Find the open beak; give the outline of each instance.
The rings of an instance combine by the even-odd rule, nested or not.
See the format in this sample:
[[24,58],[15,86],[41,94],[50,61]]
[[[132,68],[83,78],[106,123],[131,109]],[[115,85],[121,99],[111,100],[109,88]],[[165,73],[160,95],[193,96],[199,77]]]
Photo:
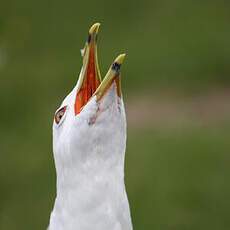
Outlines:
[[96,95],[96,100],[99,101],[100,101],[107,91],[111,86],[114,81],[116,85],[116,91],[118,96],[121,97],[121,78],[120,69],[122,64],[124,60],[126,55],[125,54],[121,54],[116,58],[110,68],[105,77],[95,92],[94,95]]
[[78,90],[76,96],[74,108],[75,110],[75,115],[79,114],[82,109],[84,106],[89,100],[95,92],[101,82],[101,77],[98,63],[97,50],[97,38],[98,32],[100,25],[99,23],[96,23],[90,28],[88,38],[85,45],[84,49],[82,50],[83,64],[81,72],[79,78],[79,85]]

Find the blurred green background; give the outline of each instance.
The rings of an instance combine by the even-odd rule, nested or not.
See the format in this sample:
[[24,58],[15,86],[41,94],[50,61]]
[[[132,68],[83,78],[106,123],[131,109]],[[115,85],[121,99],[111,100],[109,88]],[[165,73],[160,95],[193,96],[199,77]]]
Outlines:
[[60,1],[42,0],[38,1],[20,0],[1,1],[0,12],[0,194],[0,229],[9,230],[32,230],[46,229],[55,196],[55,171],[52,153],[52,127],[53,114],[59,104],[76,82],[81,65],[80,49],[83,48],[89,26],[96,21],[101,23],[99,42],[99,61],[104,75],[115,56],[122,52],[128,54],[123,70],[123,80],[122,84],[128,117],[128,136],[126,162],[126,182],[135,230],[186,230],[224,230],[230,229],[229,209],[230,205],[230,140],[230,28],[230,2],[225,0],[198,1],[194,0],[112,1]]

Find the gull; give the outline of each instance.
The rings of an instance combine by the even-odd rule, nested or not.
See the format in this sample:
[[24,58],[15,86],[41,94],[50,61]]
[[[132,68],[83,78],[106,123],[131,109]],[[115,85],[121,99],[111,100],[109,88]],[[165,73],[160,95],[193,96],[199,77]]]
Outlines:
[[126,118],[121,89],[121,75],[120,70],[126,54],[119,55],[112,64],[103,80],[102,81],[98,63],[97,50],[97,42],[98,32],[100,24],[96,22],[90,29],[82,54],[83,62],[79,77],[76,85],[63,101],[54,116],[53,129],[53,151],[57,178],[56,183],[56,197],[53,210],[50,216],[50,220],[48,230],[132,230],[132,225],[129,204],[126,192],[124,180],[124,164],[126,144]]

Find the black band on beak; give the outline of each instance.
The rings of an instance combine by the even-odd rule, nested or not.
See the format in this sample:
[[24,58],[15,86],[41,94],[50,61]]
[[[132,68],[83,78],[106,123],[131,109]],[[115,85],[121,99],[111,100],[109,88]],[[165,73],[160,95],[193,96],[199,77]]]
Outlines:
[[89,34],[88,37],[87,41],[89,45],[89,43],[90,43],[92,38],[91,34]]
[[121,66],[121,64],[119,64],[116,62],[112,64],[112,70],[113,70],[118,73],[119,73]]

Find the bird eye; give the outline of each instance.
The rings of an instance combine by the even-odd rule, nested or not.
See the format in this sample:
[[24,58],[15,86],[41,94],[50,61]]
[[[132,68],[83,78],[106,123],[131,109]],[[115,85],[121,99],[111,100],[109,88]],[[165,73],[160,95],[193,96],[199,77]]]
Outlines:
[[65,114],[67,106],[65,106],[63,107],[56,112],[54,117],[56,124],[59,124],[61,120]]

